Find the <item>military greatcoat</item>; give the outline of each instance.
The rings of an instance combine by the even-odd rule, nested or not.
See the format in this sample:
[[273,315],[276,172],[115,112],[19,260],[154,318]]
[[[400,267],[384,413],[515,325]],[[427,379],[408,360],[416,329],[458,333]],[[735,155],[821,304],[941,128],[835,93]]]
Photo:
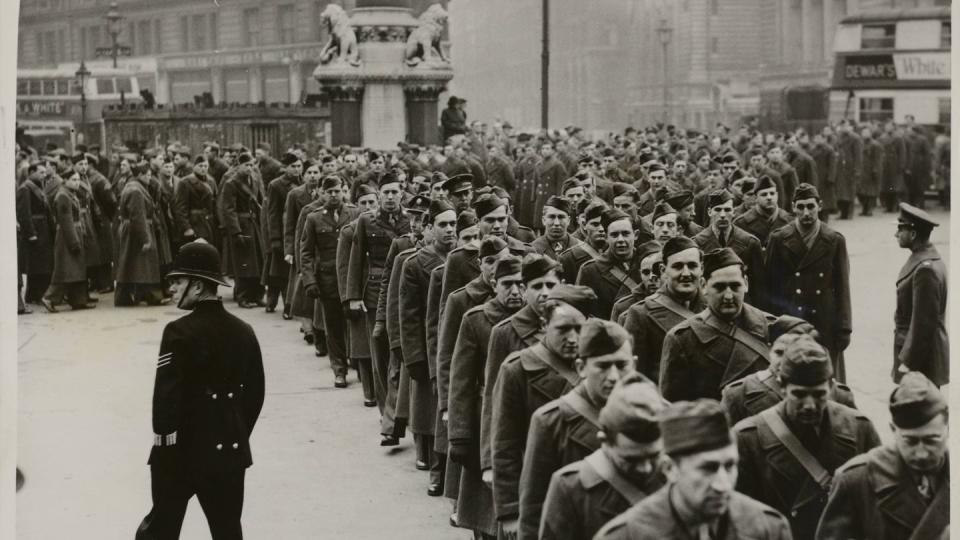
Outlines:
[[[748,375],[725,386],[722,390],[721,402],[727,410],[731,423],[736,423],[743,419],[759,413],[783,401],[783,391],[775,376],[768,368]],[[830,399],[845,406],[856,409],[853,393],[849,386],[842,383],[835,382]]]
[[289,266],[284,259],[285,252],[284,247],[284,227],[285,206],[289,192],[300,183],[300,177],[291,177],[285,174],[270,181],[267,188],[266,227],[267,235],[267,268],[268,276],[274,278],[289,278]]
[[588,286],[596,293],[597,297],[593,304],[593,312],[588,314],[603,319],[609,319],[614,304],[618,298],[625,295],[642,282],[639,262],[635,255],[630,261],[623,263],[617,261],[609,250],[596,259],[585,263],[581,268],[576,281],[578,285]]
[[[794,540],[813,540],[817,522],[827,501],[827,493],[806,470],[800,462],[774,433],[768,423],[759,414],[740,421],[734,428],[740,455],[737,491],[773,507],[789,518]],[[825,470],[831,473],[856,455],[864,453],[880,444],[879,436],[870,420],[860,412],[830,400],[827,404],[819,430],[819,440],[807,449]],[[774,409],[796,435],[796,430],[786,418],[783,402]]]
[[[55,226],[50,202],[43,190],[32,180],[28,178],[21,183],[16,192],[16,213],[21,235],[24,240],[22,246],[25,256],[24,273],[38,275],[50,275],[53,268],[53,250]],[[25,241],[33,237],[37,238],[33,241]]]
[[706,306],[700,294],[687,304],[674,298],[663,286],[658,292],[633,306],[625,312],[621,324],[633,338],[633,350],[637,360],[636,369],[655,382],[659,381],[661,356],[665,337],[670,330],[687,319],[702,311]]
[[224,183],[219,203],[219,212],[223,219],[222,226],[225,234],[230,241],[230,251],[233,264],[233,275],[237,278],[261,278],[264,248],[260,220],[260,203],[249,176],[235,175]]
[[[361,312],[356,314],[349,314],[346,325],[347,331],[347,354],[350,359],[371,358],[366,319]],[[343,226],[340,231],[336,252],[336,269],[339,297],[343,300],[346,296],[346,284],[348,277],[348,269],[351,247],[355,231],[356,220]]]
[[762,247],[765,248],[772,232],[790,223],[793,219],[792,214],[781,208],[777,208],[775,212],[769,216],[764,215],[755,206],[743,214],[734,219],[733,224],[754,236],[760,241]]
[[155,203],[139,180],[131,180],[126,183],[121,195],[119,210],[120,223],[116,279],[117,283],[142,284],[159,284],[161,280],[158,250],[158,241],[153,229],[155,210]]
[[216,210],[217,186],[210,177],[199,178],[192,174],[181,179],[175,185],[175,195],[174,214],[178,230],[182,233],[192,229],[197,237],[205,239],[211,244],[218,245],[218,237],[215,235],[218,229],[218,222],[216,217],[220,213]]
[[836,145],[838,158],[836,180],[836,196],[838,201],[853,201],[858,189],[863,171],[863,141],[858,135],[851,133],[840,133]]
[[51,283],[66,283],[85,282],[87,278],[85,250],[85,240],[84,229],[86,225],[81,218],[80,204],[76,194],[65,186],[61,186],[55,194],[53,205],[56,227],[53,256],[54,260]]
[[899,273],[897,280],[897,305],[895,315],[894,358],[893,372],[895,380],[899,381],[898,365],[905,364],[912,371],[919,371],[939,386],[949,383],[949,342],[945,322],[947,302],[947,269],[937,250],[930,244],[917,251],[913,252]]

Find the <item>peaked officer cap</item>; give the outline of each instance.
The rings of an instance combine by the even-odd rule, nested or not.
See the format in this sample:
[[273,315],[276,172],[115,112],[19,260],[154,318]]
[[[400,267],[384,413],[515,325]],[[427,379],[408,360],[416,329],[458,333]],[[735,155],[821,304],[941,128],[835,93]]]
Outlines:
[[463,173],[449,178],[443,185],[443,189],[447,190],[450,193],[456,193],[467,190],[472,188],[473,174]]
[[889,402],[889,406],[893,422],[897,427],[908,429],[924,426],[940,413],[948,410],[947,402],[940,391],[926,376],[919,372],[909,372],[904,374],[898,387],[892,392]]
[[693,401],[681,401],[673,403],[660,413],[660,428],[663,435],[663,444],[665,453],[673,457],[719,449],[734,444],[726,411],[720,403],[711,399],[700,399]]
[[431,204],[431,199],[424,195],[417,195],[411,199],[404,209],[409,213],[424,213],[428,212]]
[[204,239],[201,238],[185,244],[178,251],[172,270],[167,274],[167,278],[183,277],[198,278],[222,285],[228,285],[220,273],[220,258],[218,250]]
[[921,209],[906,203],[899,203],[900,213],[898,219],[898,224],[903,224],[913,226],[922,229],[931,229],[940,225],[928,213]]

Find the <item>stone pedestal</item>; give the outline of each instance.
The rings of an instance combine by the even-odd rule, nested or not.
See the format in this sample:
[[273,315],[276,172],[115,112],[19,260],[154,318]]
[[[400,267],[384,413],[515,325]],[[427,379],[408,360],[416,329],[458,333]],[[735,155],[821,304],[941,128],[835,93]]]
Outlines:
[[323,87],[330,100],[331,142],[335,145],[347,145],[355,147],[364,146],[363,135],[362,101],[365,91],[363,85],[357,84],[346,84],[338,86],[328,85]]
[[[331,100],[333,132],[332,143],[367,147],[379,150],[393,150],[400,141],[428,144],[438,141],[437,98],[453,75],[452,65],[439,61],[409,65],[405,57],[406,41],[419,24],[404,1],[359,2],[350,15],[350,23],[357,37],[360,65],[356,66],[336,60],[316,68],[314,75]],[[342,88],[352,88],[351,94],[363,98],[356,102],[333,98],[342,95]],[[357,128],[339,125],[343,122],[358,122]]]

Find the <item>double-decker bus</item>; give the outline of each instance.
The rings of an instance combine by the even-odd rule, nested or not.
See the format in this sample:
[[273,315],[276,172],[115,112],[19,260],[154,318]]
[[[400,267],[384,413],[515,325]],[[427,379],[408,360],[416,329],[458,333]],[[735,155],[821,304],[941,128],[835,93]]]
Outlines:
[[926,7],[869,11],[847,17],[841,20],[835,36],[835,50],[836,54],[830,100],[830,119],[848,118],[861,122],[893,120],[901,124],[911,115],[917,124],[943,128],[950,124],[951,24],[949,7]]
[[[91,68],[81,88],[80,80],[75,74],[76,68],[61,67],[52,69],[17,69],[17,125],[25,136],[31,139],[36,148],[50,141],[62,147],[83,141],[87,144],[99,143],[106,147],[101,119],[103,109],[109,105],[142,101],[137,76],[128,70],[108,68]],[[86,112],[82,111],[81,98],[86,102]]]

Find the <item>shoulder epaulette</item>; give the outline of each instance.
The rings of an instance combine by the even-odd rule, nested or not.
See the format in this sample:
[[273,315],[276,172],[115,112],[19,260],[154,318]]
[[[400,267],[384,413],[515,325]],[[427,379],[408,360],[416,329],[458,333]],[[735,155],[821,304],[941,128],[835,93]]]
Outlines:
[[861,467],[866,466],[868,462],[868,454],[865,453],[855,456],[839,467],[834,475],[835,477],[845,473],[848,471]]
[[518,361],[521,355],[521,351],[514,351],[509,354],[505,359],[503,363],[503,365],[504,365]]
[[406,249],[397,254],[397,258],[398,257],[402,255],[414,253],[420,249],[420,248],[415,246]]

